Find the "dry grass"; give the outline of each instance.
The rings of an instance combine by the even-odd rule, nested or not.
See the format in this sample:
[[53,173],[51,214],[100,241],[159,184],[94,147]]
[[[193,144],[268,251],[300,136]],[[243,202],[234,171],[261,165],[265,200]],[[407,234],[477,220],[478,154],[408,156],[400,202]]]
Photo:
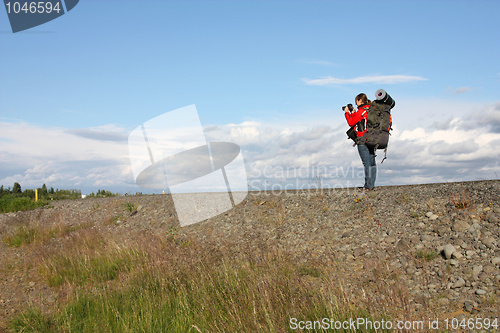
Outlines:
[[[58,238],[51,242],[44,241],[38,236],[29,242],[22,242],[21,246],[28,246],[37,253],[38,269],[48,285],[62,289],[70,296],[48,314],[33,306],[12,319],[10,327],[13,331],[53,332],[60,331],[83,332],[135,332],[140,331],[157,332],[290,332],[290,318],[313,321],[328,318],[341,321],[359,317],[370,318],[381,318],[386,315],[372,306],[357,304],[343,292],[342,286],[334,276],[325,274],[318,263],[297,264],[293,257],[279,252],[273,248],[264,248],[260,255],[222,252],[220,244],[201,244],[177,235],[175,228],[159,234],[148,233],[125,239],[123,235],[101,231],[97,228],[90,227],[73,230],[69,233],[57,233]],[[50,235],[55,226],[46,230],[39,225],[34,231],[38,235]]]
[[[352,282],[344,283],[339,263],[295,257],[275,243],[259,239],[249,239],[248,243],[235,247],[227,240],[219,239],[216,243],[186,236],[174,227],[147,232],[131,231],[124,232],[108,221],[118,214],[115,210],[100,221],[93,222],[93,217],[80,216],[70,224],[61,216],[53,213],[51,222],[26,223],[9,231],[3,240],[11,246],[18,246],[31,253],[35,271],[46,285],[64,295],[51,309],[31,306],[10,320],[10,330],[18,332],[231,332],[292,332],[291,319],[314,322],[326,318],[335,321],[363,318],[374,320],[397,318],[406,320],[415,315],[409,311],[408,292],[397,271],[380,262],[373,270],[374,279],[363,284],[362,288],[355,288]],[[279,227],[288,222],[288,211],[301,208],[286,206],[277,195],[253,199],[261,214],[254,217],[257,223],[274,226],[279,233]],[[313,211],[321,214],[328,211],[320,193],[307,201]],[[126,216],[131,207],[124,205],[122,214]],[[317,327],[313,332],[333,331]],[[312,221],[315,216],[305,216]],[[347,328],[345,332],[355,331]]]

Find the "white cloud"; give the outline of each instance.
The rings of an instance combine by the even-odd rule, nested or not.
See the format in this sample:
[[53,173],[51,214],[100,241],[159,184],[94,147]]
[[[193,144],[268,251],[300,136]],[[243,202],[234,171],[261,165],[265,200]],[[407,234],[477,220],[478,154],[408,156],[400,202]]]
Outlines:
[[470,118],[470,121],[462,123],[464,128],[473,128],[477,126],[480,126],[488,128],[491,131],[495,133],[500,133],[500,102],[498,102],[493,104],[489,104],[473,114]]
[[360,84],[367,83],[388,84],[392,84],[409,82],[418,81],[424,81],[428,79],[421,77],[417,76],[399,75],[376,75],[374,76],[365,76],[357,77],[349,79],[345,79],[337,78],[329,76],[324,78],[318,79],[313,79],[303,78],[302,80],[308,85],[320,85],[318,86],[337,84]]
[[99,126],[100,127],[72,129],[68,130],[67,129],[67,133],[79,136],[90,139],[101,141],[127,141],[127,134],[118,126],[114,124],[109,125]]
[[448,143],[443,140],[437,141],[432,143],[429,148],[429,152],[433,155],[448,155],[465,154],[472,153],[478,150],[479,146],[474,140],[470,139],[470,140],[454,143]]
[[[391,136],[387,160],[380,164],[384,151],[378,151],[378,185],[389,185],[499,178],[500,173],[500,154],[498,147],[500,140],[500,102],[483,106],[445,101],[416,101],[400,100],[393,114],[395,128]],[[295,186],[306,186],[317,183],[319,175],[325,186],[357,186],[363,184],[363,169],[356,149],[346,135],[347,125],[341,114],[333,113],[329,119],[316,117],[311,113],[308,120],[282,121],[278,123],[248,122],[233,124],[212,125],[204,129],[207,141],[224,141],[236,143],[240,146],[251,186],[258,188],[275,185],[279,187],[291,182]],[[0,184],[11,186],[17,181],[25,188],[39,187],[42,183],[56,188],[90,188],[94,191],[100,187],[114,191],[141,191],[135,186],[128,155],[127,142],[120,139],[127,136],[127,131],[116,124],[96,129],[81,129],[79,133],[63,128],[47,128],[19,122],[0,122],[0,158],[2,165],[0,172]]]
[[[500,173],[500,154],[497,148],[500,138],[500,131],[497,131],[497,109],[500,109],[500,103],[480,106],[427,101],[426,106],[416,105],[412,108],[408,107],[413,103],[408,103],[406,111],[411,113],[413,118],[402,129],[400,134],[393,137],[390,149],[391,166],[395,171],[392,176],[397,183],[411,183],[415,181],[436,182],[487,179],[496,179]],[[416,115],[419,109],[425,110],[430,108],[429,115],[424,115],[423,120],[419,121]],[[441,117],[444,121],[428,126],[430,116]]]
[[[495,104],[478,109],[484,118],[477,118],[475,113],[478,108],[475,104],[454,103],[449,101],[426,100],[418,102],[401,100],[394,112],[395,129],[392,134],[387,159],[384,164],[379,164],[378,184],[381,185],[490,179],[498,177],[500,156],[496,148],[500,139],[500,134],[495,132],[491,122],[496,119]],[[322,181],[340,182],[345,186],[363,185],[363,174],[357,150],[345,136],[346,125],[344,119],[332,117],[329,121],[313,122],[315,117],[309,123],[295,124],[281,124],[261,123],[252,125],[254,141],[250,144],[240,136],[232,136],[225,126],[218,126],[218,134],[228,132],[224,139],[241,145],[249,174],[253,180],[263,176],[269,188],[273,184],[282,184],[283,169],[300,170],[306,175],[311,176],[311,170],[335,171],[341,177],[323,177]],[[435,119],[444,119],[437,129]],[[383,157],[383,151],[378,151],[378,162]],[[306,177],[299,177],[303,182],[312,181]],[[234,125],[230,126],[235,135],[234,127],[247,125]],[[470,124],[470,128],[465,128],[463,124]],[[344,126],[337,126],[341,122]]]
[[473,88],[466,86],[462,87],[454,88],[449,88],[445,91],[448,93],[455,94],[453,95],[463,94],[465,93],[473,90]]
[[[4,142],[0,147],[0,158],[2,162],[2,168],[0,172],[0,184],[11,187],[14,182],[18,182],[25,188],[39,187],[44,183],[55,188],[87,188],[104,185],[119,187],[130,186],[131,174],[122,172],[129,167],[127,143],[121,139],[127,136],[126,131],[118,126],[114,125],[108,125],[98,129],[90,129],[70,130],[62,128],[47,128],[23,122],[8,122],[2,121],[0,125],[0,140]],[[91,133],[98,134],[92,137]],[[83,133],[90,135],[79,135]]]

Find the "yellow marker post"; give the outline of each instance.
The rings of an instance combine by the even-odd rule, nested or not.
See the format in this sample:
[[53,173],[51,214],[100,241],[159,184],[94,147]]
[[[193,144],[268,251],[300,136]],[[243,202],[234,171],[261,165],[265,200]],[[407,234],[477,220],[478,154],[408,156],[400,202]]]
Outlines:
[[39,190],[35,189],[35,202],[39,201],[38,200],[38,191]]

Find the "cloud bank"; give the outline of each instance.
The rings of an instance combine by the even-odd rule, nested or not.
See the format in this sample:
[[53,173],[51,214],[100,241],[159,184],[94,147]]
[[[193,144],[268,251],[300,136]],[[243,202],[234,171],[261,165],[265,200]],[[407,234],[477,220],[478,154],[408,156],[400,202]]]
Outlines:
[[313,79],[303,78],[302,80],[305,84],[310,85],[322,86],[324,85],[347,84],[360,84],[367,83],[386,84],[407,83],[405,82],[424,81],[428,79],[419,76],[397,75],[379,75],[377,76],[365,76],[357,77],[349,79],[345,79],[337,78],[330,76],[318,79]]
[[54,188],[83,189],[121,188],[126,188],[132,185],[133,179],[129,174],[130,168],[126,143],[127,131],[116,125],[109,125],[97,128],[79,129],[51,128],[38,126],[24,122],[12,122],[0,121],[0,140],[2,144],[0,150],[0,158],[2,165],[0,172],[0,184],[6,186],[12,186],[14,182],[19,182],[23,188],[32,188],[41,187],[43,183]]
[[[224,141],[236,143],[241,147],[251,189],[274,189],[313,188],[319,186],[326,188],[362,186],[364,178],[363,171],[357,150],[346,136],[347,125],[342,117],[332,111],[332,118],[314,122],[265,123],[256,121],[233,124],[213,125],[203,128],[208,141]],[[131,170],[127,142],[128,130],[117,125],[109,125],[99,128],[74,130],[42,127],[20,122],[15,123],[3,121],[0,125],[0,157],[2,164],[0,171],[0,184],[11,186],[17,181],[25,188],[39,187],[43,184],[57,188],[78,188],[86,192],[104,188],[112,191],[134,193],[142,190],[135,185]],[[377,185],[393,185],[489,179],[498,179],[500,175],[500,102],[469,110],[467,105],[463,114],[444,118],[439,122],[425,121],[418,118],[404,119],[407,115],[420,116],[421,107],[400,101],[401,110],[394,110],[395,123],[389,146],[388,158],[383,164],[379,164],[384,151],[378,151],[378,172]]]

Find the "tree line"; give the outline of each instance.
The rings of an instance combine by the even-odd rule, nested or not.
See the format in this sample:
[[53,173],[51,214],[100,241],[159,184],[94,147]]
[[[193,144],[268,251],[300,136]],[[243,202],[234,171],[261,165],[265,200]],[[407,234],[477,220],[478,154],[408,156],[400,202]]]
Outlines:
[[[38,188],[38,200],[51,200],[70,199],[74,199],[81,198],[81,190],[72,189],[68,190],[55,189],[51,186],[49,190],[44,183],[42,187]],[[35,199],[35,189],[25,189],[23,192],[21,185],[16,181],[11,189],[9,186],[6,190],[2,184],[0,187],[0,198],[7,196],[16,197],[24,197],[28,198]]]
[[[82,198],[81,190],[73,189],[68,190],[49,188],[44,184],[40,188],[34,189],[27,189],[23,190],[21,186],[17,181],[12,187],[5,188],[2,184],[0,187],[0,213],[14,212],[33,209],[47,205],[51,200],[74,199]],[[98,190],[96,194],[92,192],[92,193],[86,197],[107,197],[120,195],[106,190]],[[38,201],[35,201],[36,191],[38,192]]]
[[[37,188],[38,192],[38,199],[45,200],[75,199],[82,198],[81,190],[73,189],[69,190],[57,189],[52,188],[54,187],[47,188],[46,184],[43,184],[41,188]],[[17,182],[15,182],[12,188],[4,188],[4,184],[0,186],[0,198],[4,196],[25,197],[35,199],[35,189],[27,189],[23,191],[21,185]],[[119,196],[119,193],[114,193],[108,190],[100,189],[95,193],[93,192],[85,197],[108,197]]]

